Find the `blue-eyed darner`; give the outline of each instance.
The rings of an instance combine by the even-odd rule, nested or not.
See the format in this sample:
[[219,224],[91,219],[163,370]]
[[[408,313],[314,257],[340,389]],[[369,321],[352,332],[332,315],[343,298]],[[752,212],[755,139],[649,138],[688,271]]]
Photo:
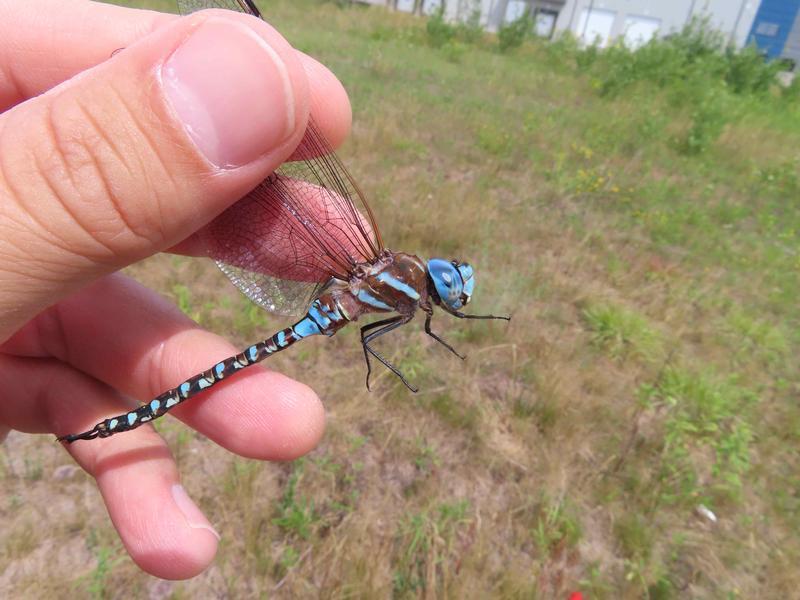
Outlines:
[[[425,314],[425,332],[460,358],[465,358],[429,328],[435,304],[455,317],[467,319],[506,319],[490,315],[468,315],[459,311],[470,301],[475,282],[470,264],[435,258],[425,262],[416,256],[385,249],[374,217],[360,190],[311,119],[302,143],[294,156],[297,160],[286,164],[200,232],[209,254],[229,278],[250,300],[270,311],[288,315],[306,313],[295,324],[192,377],[131,412],[106,419],[87,432],[62,436],[59,441],[87,440],[132,430],[167,413],[170,409],[223,380],[308,336],[322,334],[330,337],[347,324],[369,313],[397,313],[361,327],[361,341],[367,366],[366,382],[368,390],[372,356],[393,372],[411,390],[417,392],[399,370],[371,347],[371,341],[409,322],[420,308]],[[184,14],[204,8],[226,8],[261,16],[251,0],[177,0]]]

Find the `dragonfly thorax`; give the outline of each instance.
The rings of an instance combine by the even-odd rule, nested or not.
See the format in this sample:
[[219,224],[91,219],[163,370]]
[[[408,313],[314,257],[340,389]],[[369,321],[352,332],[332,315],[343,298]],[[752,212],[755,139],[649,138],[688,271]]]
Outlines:
[[444,259],[435,258],[428,261],[427,268],[430,295],[434,302],[451,312],[459,310],[469,302],[474,289],[474,279],[471,265],[454,260],[448,261]]
[[427,304],[428,293],[427,274],[424,262],[416,256],[404,253],[385,251],[376,259],[369,263],[362,263],[353,270],[347,286],[347,292],[337,298],[351,320],[357,319],[359,315],[375,312],[397,312],[401,314],[413,314],[420,303]]

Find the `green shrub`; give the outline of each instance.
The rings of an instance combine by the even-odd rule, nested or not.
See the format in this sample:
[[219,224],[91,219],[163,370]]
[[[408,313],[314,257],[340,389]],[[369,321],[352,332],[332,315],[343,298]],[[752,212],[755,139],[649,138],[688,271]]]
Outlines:
[[451,41],[456,35],[456,27],[450,24],[444,19],[443,8],[439,8],[432,16],[428,18],[426,25],[426,31],[428,42],[432,47],[440,48]]
[[661,87],[675,86],[684,87],[690,82],[694,82],[704,90],[713,87],[725,88],[737,95],[760,94],[768,91],[775,81],[775,76],[782,66],[777,61],[767,62],[756,48],[751,46],[738,50],[726,45],[723,35],[712,29],[706,19],[693,19],[680,32],[659,39],[655,38],[637,50],[631,50],[623,44],[616,44],[601,52],[590,46],[579,51],[576,59],[579,66],[584,65],[593,67],[593,73],[600,81],[599,89],[603,95],[615,95],[631,85],[641,81],[649,81]]
[[773,61],[767,62],[759,50],[751,45],[738,52],[729,47],[726,51],[727,69],[725,80],[732,91],[737,94],[758,94],[766,92],[775,84],[777,73],[784,67],[780,61]]
[[701,100],[697,104],[691,115],[691,124],[685,136],[679,143],[679,150],[683,153],[689,155],[696,155],[705,152],[717,140],[730,117],[723,98],[719,94],[709,93]]
[[531,21],[530,14],[527,10],[525,13],[511,23],[505,24],[498,29],[498,44],[501,52],[506,52],[520,46],[528,35],[531,29]]
[[458,37],[464,42],[468,44],[476,44],[482,40],[484,35],[484,29],[480,22],[480,9],[476,8],[471,12],[469,17],[464,21],[460,22],[456,27]]

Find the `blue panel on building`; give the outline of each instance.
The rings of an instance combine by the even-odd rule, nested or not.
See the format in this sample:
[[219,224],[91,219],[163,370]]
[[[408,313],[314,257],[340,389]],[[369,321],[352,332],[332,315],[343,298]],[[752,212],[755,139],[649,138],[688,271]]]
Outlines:
[[761,4],[755,17],[751,31],[747,39],[755,41],[756,45],[771,58],[780,57],[800,7],[800,0],[762,0]]

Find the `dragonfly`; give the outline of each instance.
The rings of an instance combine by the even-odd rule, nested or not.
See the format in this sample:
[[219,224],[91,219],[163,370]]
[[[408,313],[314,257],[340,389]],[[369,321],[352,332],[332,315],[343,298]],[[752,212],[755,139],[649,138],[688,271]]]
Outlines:
[[[209,255],[235,286],[255,304],[275,314],[302,316],[292,325],[193,376],[135,409],[103,420],[87,431],[57,438],[66,443],[107,437],[134,429],[161,416],[187,400],[305,338],[317,335],[332,336],[345,326],[365,315],[380,314],[386,317],[362,326],[360,339],[366,363],[366,386],[369,391],[373,357],[398,377],[411,392],[418,391],[397,368],[371,346],[375,340],[410,322],[419,309],[425,314],[424,332],[461,359],[466,358],[430,328],[435,305],[459,319],[511,319],[507,316],[465,314],[460,310],[469,303],[476,285],[472,266],[465,262],[435,258],[425,261],[415,255],[385,249],[374,215],[358,185],[342,163],[316,123],[310,117],[303,140],[290,161],[285,164],[198,233]],[[252,0],[177,0],[183,14],[206,8],[224,8],[262,17]]]

